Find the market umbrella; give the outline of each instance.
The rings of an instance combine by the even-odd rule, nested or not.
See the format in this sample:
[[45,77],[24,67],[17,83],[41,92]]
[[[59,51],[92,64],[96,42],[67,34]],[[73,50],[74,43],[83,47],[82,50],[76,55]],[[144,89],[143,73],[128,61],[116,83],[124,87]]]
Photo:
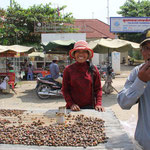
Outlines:
[[11,46],[0,45],[0,57],[6,57],[6,65],[7,63],[7,57],[13,57],[18,53],[22,54],[20,55],[27,53],[28,54],[36,50],[35,49],[34,47],[23,46],[21,45],[9,45]]
[[44,50],[46,53],[57,54],[66,54],[70,51],[69,50],[73,48],[74,44],[76,41],[72,40],[54,40],[56,41],[51,41],[51,42],[44,44],[40,44],[43,46]]
[[45,68],[46,60],[46,54],[43,52],[33,52],[27,55],[30,57],[39,57],[44,58],[44,66]]
[[[115,51],[119,52],[123,52],[127,51],[131,49],[138,50],[140,49],[140,47],[138,43],[131,42],[126,40],[116,39],[112,39],[106,38],[108,39],[101,38],[101,39],[89,42],[89,47],[96,53],[105,54],[103,53],[108,53],[108,62],[107,67],[108,67],[110,62],[109,61],[109,53]],[[112,89],[117,90],[110,84],[112,83],[111,80],[110,76],[107,73],[107,77],[103,86],[103,88],[102,88],[105,93],[109,94],[114,90]]]
[[9,51],[7,52],[21,53],[32,53],[30,52],[36,51],[34,47],[31,47],[19,45],[14,45],[6,46],[0,45],[0,53],[3,53]]
[[130,49],[139,50],[140,48],[139,44],[137,43],[125,40],[117,39],[112,39],[108,38],[106,39],[102,38],[94,41],[90,41],[89,43],[89,47],[96,53],[104,54],[105,53],[109,53],[115,51],[120,52],[124,52],[130,50]]
[[34,57],[38,56],[44,58],[45,56],[43,52],[33,52],[28,55],[30,57]]

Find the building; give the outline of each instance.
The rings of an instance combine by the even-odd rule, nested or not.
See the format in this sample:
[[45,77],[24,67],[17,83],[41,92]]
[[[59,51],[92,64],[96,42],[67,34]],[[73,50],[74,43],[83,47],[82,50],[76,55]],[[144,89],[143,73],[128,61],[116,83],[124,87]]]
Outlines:
[[107,24],[97,19],[75,19],[75,21],[74,25],[79,28],[79,32],[84,33],[86,33],[86,38],[87,42],[91,41],[92,40],[100,39],[101,38],[109,38],[114,39],[115,37],[115,35],[114,34],[110,32],[110,26]]
[[[115,34],[111,33],[110,30],[110,26],[107,24],[97,19],[75,19],[75,23],[74,24],[76,28],[79,28],[79,32],[82,33],[86,33],[86,41],[88,42],[96,40],[102,38],[109,38],[113,39],[115,38]],[[98,54],[96,53],[94,54],[93,63],[96,65],[102,64],[103,62],[107,60],[108,56],[108,54]]]

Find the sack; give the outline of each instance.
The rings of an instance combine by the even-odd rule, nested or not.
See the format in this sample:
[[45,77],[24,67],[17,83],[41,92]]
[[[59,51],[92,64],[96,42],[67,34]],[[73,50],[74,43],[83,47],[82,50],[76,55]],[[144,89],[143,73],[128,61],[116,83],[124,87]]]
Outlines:
[[20,76],[22,80],[25,75],[25,72],[23,71],[21,71],[21,75]]
[[2,92],[5,93],[10,93],[10,86],[7,82],[6,84],[6,89],[3,89]]
[[0,85],[0,89],[3,89],[1,90],[6,89],[6,81],[4,80]]
[[9,78],[6,76],[3,81],[0,85],[0,89],[4,89],[4,91],[7,87],[7,85]]

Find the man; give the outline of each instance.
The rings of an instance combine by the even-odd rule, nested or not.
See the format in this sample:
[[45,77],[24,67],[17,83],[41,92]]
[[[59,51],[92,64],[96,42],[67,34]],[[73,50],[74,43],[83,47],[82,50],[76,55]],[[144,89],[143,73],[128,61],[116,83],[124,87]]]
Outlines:
[[51,62],[49,69],[50,67],[50,72],[53,79],[58,82],[62,84],[62,78],[59,74],[59,67],[57,63],[58,63],[58,57],[54,57],[54,58],[52,62],[52,64]]
[[28,72],[28,67],[29,63],[27,59],[24,59],[24,61],[22,65],[22,71],[24,71],[25,75],[25,76],[23,77],[26,81]]
[[138,108],[138,120],[135,133],[135,139],[142,149],[147,150],[149,150],[150,148],[150,60],[150,28],[143,33],[144,37],[144,38],[140,44],[141,51],[143,58],[145,61],[145,63],[135,67],[130,74],[128,78],[122,91],[120,92],[119,93],[117,98],[118,100],[118,102],[122,109],[130,109],[133,105],[138,103],[139,107]]

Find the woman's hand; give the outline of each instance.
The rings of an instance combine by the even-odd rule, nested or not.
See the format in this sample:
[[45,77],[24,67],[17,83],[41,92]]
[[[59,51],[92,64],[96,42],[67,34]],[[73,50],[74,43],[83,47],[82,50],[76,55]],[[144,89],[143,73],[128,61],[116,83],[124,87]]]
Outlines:
[[80,107],[78,105],[74,104],[70,107],[72,111],[80,111]]
[[95,105],[95,110],[99,111],[100,112],[104,112],[105,110],[103,106],[98,106],[100,105],[96,106]]

